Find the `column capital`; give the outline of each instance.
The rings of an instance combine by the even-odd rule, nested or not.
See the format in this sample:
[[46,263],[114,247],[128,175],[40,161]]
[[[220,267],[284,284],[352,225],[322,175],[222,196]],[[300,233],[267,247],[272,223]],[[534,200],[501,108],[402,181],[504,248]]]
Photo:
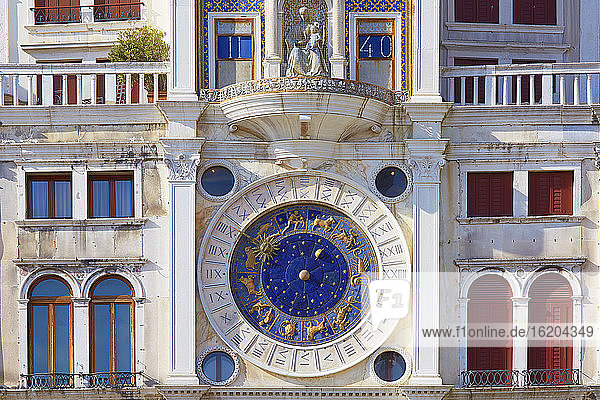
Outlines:
[[200,161],[200,156],[187,156],[181,153],[176,157],[165,157],[164,161],[169,169],[169,181],[191,181],[195,183],[197,167]]
[[530,298],[528,297],[512,297],[511,299],[514,307],[528,307],[528,305]]
[[74,298],[72,299],[73,303],[73,306],[76,307],[87,307],[89,306],[90,298]]
[[413,174],[413,179],[416,184],[421,183],[430,183],[439,182],[441,169],[446,163],[444,152],[449,140],[414,139],[407,139],[406,144],[409,155],[409,159],[408,164],[412,170]]

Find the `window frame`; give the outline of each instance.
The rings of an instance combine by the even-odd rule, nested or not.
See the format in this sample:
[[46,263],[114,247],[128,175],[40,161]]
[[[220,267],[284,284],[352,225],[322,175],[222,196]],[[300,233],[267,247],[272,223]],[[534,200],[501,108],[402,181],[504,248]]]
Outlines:
[[475,12],[474,10],[475,17],[475,21],[459,21],[457,16],[458,14],[458,3],[462,1],[468,1],[466,0],[454,0],[452,6],[453,8],[454,22],[460,23],[477,24],[491,24],[496,25],[500,24],[500,6],[501,0],[495,0],[497,3],[495,12],[497,17],[495,21],[481,21],[478,14],[479,6],[477,3],[482,0],[472,0],[476,3],[474,4]]
[[250,20],[252,23],[252,80],[258,79],[262,76],[261,67],[261,38],[261,32],[257,27],[261,27],[261,17],[259,12],[208,12],[208,56],[209,88],[214,89],[218,87],[217,84],[217,40],[218,36],[216,27],[217,21],[226,20],[232,21],[245,20]]
[[[70,375],[74,370],[74,319],[73,294],[70,285],[61,277],[54,275],[48,275],[37,279],[29,286],[27,294],[27,355],[28,359],[27,364],[27,370],[29,374],[34,374],[34,349],[33,326],[33,314],[32,310],[34,306],[48,306],[48,374],[52,374],[56,373],[56,354],[54,334],[55,320],[54,305],[69,305],[69,328],[70,336],[69,340],[70,362]],[[30,297],[33,291],[40,282],[51,279],[57,280],[64,284],[69,291],[70,296],[46,296]]]
[[[354,21],[355,27],[355,45],[357,50],[356,55],[355,70],[356,68],[355,74],[356,80],[360,80],[359,69],[359,62],[363,60],[391,60],[392,84],[392,88],[389,90],[396,90],[396,60],[397,56],[396,39],[396,24],[394,18],[357,17]],[[391,45],[391,57],[387,58],[360,58],[360,45],[359,38],[360,34],[358,28],[359,21],[374,22],[392,22]],[[388,34],[382,33],[376,33],[371,36],[388,36]]]
[[[106,275],[96,280],[91,286],[89,291],[90,295],[89,318],[90,323],[89,328],[89,336],[90,340],[89,353],[89,367],[90,373],[110,373],[123,372],[136,373],[135,354],[136,354],[135,339],[135,293],[133,285],[126,279],[119,275]],[[120,371],[116,369],[117,358],[116,333],[116,304],[130,304],[130,350],[131,354],[130,363],[131,371]],[[109,371],[95,371],[95,305],[109,305]],[[106,295],[95,296],[94,292],[97,286],[104,281],[111,279],[117,279],[128,285],[131,295],[106,296]]]
[[[392,80],[393,84],[393,90],[401,90],[402,86],[402,77],[400,73],[395,73],[402,70],[402,48],[405,44],[402,35],[403,24],[407,21],[402,19],[402,13],[398,12],[349,12],[349,23],[348,27],[349,31],[349,80],[357,80],[358,74],[358,20],[393,20],[393,53],[394,57],[392,67],[394,75]],[[407,76],[407,81],[411,79]]]
[[[219,85],[219,76],[217,72],[219,68],[219,62],[228,60],[245,61],[251,61],[252,80],[255,80],[255,57],[254,59],[255,46],[254,33],[255,29],[254,20],[250,18],[215,18],[213,22],[214,24],[214,35],[215,57],[215,84],[218,89]],[[220,22],[227,22],[231,23],[242,22],[251,22],[251,31],[250,35],[251,41],[251,58],[237,58],[233,59],[223,58],[219,58],[219,47],[218,40],[220,36],[237,37],[246,37],[249,35],[245,34],[219,35],[217,25]]]
[[[87,193],[88,197],[87,208],[87,216],[89,219],[108,218],[131,218],[135,217],[135,177],[133,171],[119,171],[109,172],[103,171],[101,172],[88,172],[87,177]],[[103,181],[108,179],[109,183],[109,216],[93,216],[93,181]],[[118,217],[116,215],[116,203],[115,180],[125,180],[121,178],[127,178],[130,180],[131,190],[131,215]]]
[[[73,186],[72,175],[70,172],[66,172],[46,173],[48,172],[39,173],[27,172],[25,176],[26,186],[26,219],[73,219]],[[48,207],[48,217],[33,217],[33,198],[32,183],[34,182],[48,182],[48,197],[47,201]],[[56,217],[55,214],[55,206],[56,208],[54,192],[56,182],[70,182],[70,217]]]

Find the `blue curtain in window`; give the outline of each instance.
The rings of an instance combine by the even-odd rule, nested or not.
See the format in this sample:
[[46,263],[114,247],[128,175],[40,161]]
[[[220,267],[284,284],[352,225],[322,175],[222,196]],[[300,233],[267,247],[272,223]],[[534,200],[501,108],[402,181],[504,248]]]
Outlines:
[[71,182],[61,182],[57,181],[54,185],[55,209],[55,218],[71,218]]
[[132,185],[130,180],[115,180],[115,217],[132,217],[132,191],[131,189]]
[[93,204],[92,211],[92,217],[110,217],[109,190],[109,181],[92,181]]

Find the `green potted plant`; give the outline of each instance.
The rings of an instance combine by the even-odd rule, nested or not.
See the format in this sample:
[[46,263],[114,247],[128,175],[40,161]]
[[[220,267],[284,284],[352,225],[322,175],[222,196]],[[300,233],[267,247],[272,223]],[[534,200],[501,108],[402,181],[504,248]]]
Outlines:
[[[119,33],[118,40],[111,48],[108,55],[109,61],[114,62],[162,62],[169,61],[169,45],[164,41],[165,33],[155,28],[148,26],[124,30]],[[148,94],[148,101],[152,103],[154,95],[154,84],[152,75],[146,75],[144,81],[144,86]],[[166,99],[166,76],[159,74],[159,100]],[[124,77],[120,75],[119,80],[123,82]],[[134,76],[133,79],[136,83],[138,78]]]

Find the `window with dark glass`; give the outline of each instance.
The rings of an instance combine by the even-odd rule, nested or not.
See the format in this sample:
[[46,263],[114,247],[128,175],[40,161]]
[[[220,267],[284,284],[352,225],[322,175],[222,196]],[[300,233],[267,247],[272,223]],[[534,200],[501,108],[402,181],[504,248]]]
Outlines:
[[513,197],[512,182],[513,184],[513,172],[487,172],[485,173],[468,173],[467,180],[467,213],[468,217],[497,216],[511,216],[513,209],[512,201]]
[[455,21],[458,22],[481,23],[499,23],[499,0],[455,0]]
[[516,24],[550,25],[556,25],[557,21],[556,16],[556,0],[513,0],[513,22]]
[[224,351],[214,351],[207,355],[202,362],[202,371],[209,380],[216,383],[224,382],[231,378],[235,371],[235,363],[232,357]]
[[88,208],[89,216],[93,218],[126,217],[133,217],[134,208],[133,203],[133,175],[130,173],[116,173],[114,174],[90,174],[88,180],[89,203]]
[[29,361],[28,369],[30,374],[40,375],[37,379],[38,386],[54,387],[59,386],[71,386],[72,382],[70,376],[61,376],[61,374],[72,374],[72,306],[71,293],[65,282],[58,278],[47,278],[39,281],[33,285],[29,292],[28,313],[28,331],[29,341],[28,345]]
[[406,362],[402,356],[402,355],[394,351],[385,351],[377,356],[374,362],[374,371],[379,378],[387,382],[393,382],[399,380],[406,373]]
[[573,171],[553,171],[551,172],[529,172],[529,215],[535,216],[552,215],[573,215]]
[[71,174],[51,174],[26,174],[27,196],[27,218],[71,218],[72,214],[71,197]]
[[133,383],[133,376],[129,374],[118,375],[114,373],[132,373],[134,335],[133,292],[131,286],[120,277],[116,276],[110,276],[95,283],[91,290],[90,333],[91,342],[90,363],[91,373],[98,374],[106,373],[104,381],[110,382],[110,386],[125,386]]

